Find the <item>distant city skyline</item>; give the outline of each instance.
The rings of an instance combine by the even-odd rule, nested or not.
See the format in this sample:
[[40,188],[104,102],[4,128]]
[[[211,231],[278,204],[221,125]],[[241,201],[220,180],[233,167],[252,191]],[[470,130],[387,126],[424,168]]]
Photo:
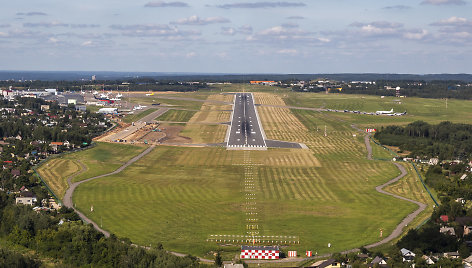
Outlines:
[[472,29],[471,0],[380,0],[366,0],[358,1],[336,0],[254,1],[229,0],[195,1],[97,1],[85,0],[79,1],[40,0],[36,1],[11,1],[3,3],[0,19],[0,70],[89,71],[182,72],[215,73],[410,73],[418,74],[433,73],[472,73]]

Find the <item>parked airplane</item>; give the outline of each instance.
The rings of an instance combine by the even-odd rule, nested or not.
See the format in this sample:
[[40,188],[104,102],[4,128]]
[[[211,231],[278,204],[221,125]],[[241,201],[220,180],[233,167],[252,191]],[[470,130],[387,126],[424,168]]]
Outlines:
[[108,98],[109,97],[104,98],[100,96],[101,97],[96,97],[94,94],[94,98],[102,102],[105,102],[109,104],[113,104],[114,102],[115,101]]
[[394,113],[395,116],[402,116],[407,114],[406,110],[405,112],[401,113]]
[[144,106],[138,105],[139,106],[134,106],[133,110],[142,110],[142,109],[147,107],[148,106]]
[[393,108],[389,111],[376,111],[376,114],[392,114],[393,112]]

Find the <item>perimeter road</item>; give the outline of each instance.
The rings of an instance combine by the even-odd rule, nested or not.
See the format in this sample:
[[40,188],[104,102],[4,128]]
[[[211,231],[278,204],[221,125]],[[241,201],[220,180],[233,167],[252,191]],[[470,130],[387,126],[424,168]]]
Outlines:
[[[84,215],[83,213],[76,209],[74,205],[73,206],[72,196],[75,190],[80,184],[94,180],[100,178],[116,174],[121,172],[127,167],[140,159],[149,153],[156,146],[151,146],[145,150],[138,155],[131,159],[114,171],[109,173],[97,176],[84,180],[77,182],[72,183],[72,177],[69,177],[68,180],[69,187],[66,192],[63,199],[63,204],[67,207],[72,208],[80,217],[84,221],[89,224],[91,223],[94,227],[96,229],[102,233],[107,237],[109,237],[110,233],[106,231],[101,228],[93,221]],[[84,166],[81,167],[84,168]]]

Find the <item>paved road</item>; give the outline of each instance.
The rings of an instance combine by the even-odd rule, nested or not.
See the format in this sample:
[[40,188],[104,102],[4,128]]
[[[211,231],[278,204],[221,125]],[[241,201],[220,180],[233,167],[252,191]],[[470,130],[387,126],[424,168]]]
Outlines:
[[235,96],[233,112],[228,143],[228,147],[266,147],[262,128],[260,124],[256,109],[254,105],[254,101],[252,93],[237,93]]
[[[107,237],[109,237],[110,233],[106,231],[101,228],[94,222],[87,217],[81,212],[74,207],[72,199],[72,196],[75,190],[80,184],[91,181],[96,179],[101,178],[119,173],[127,167],[140,159],[144,156],[151,152],[154,147],[155,146],[151,146],[145,150],[138,155],[131,159],[114,171],[109,173],[98,176],[93,177],[88,179],[77,182],[72,183],[72,178],[75,176],[68,177],[69,190],[68,188],[63,199],[63,204],[67,207],[71,208],[79,215],[81,219],[87,223],[91,223],[94,227],[96,229],[102,233]],[[84,170],[84,166],[82,164],[82,170]]]
[[149,123],[154,121],[155,119],[169,110],[169,108],[159,108],[158,110],[151,113],[136,121],[139,122],[145,122]]
[[169,110],[168,108],[161,108],[157,110],[134,122],[134,125],[129,126],[126,128],[108,137],[107,140],[111,141],[120,140],[126,140],[128,136],[132,135],[134,133],[145,126],[146,126],[147,123],[151,123],[158,122],[155,119]]

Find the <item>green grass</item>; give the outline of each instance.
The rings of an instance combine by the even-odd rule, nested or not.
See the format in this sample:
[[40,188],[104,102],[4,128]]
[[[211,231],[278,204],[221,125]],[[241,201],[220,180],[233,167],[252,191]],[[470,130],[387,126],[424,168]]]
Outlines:
[[64,159],[79,161],[87,167],[88,170],[73,178],[74,182],[114,171],[130,159],[141,152],[146,148],[139,146],[111,143],[105,143],[99,142],[96,147],[73,154],[67,155]]
[[37,171],[40,175],[46,182],[51,189],[56,195],[58,197],[62,199],[68,187],[67,180],[68,177],[80,172],[81,168],[78,162],[72,159],[57,158],[53,158],[48,161],[41,166]]
[[165,121],[184,122],[188,122],[192,116],[196,113],[196,111],[180,110],[170,109],[162,115],[157,118],[156,119],[156,120]]
[[[204,256],[217,248],[216,244],[204,242],[209,234],[244,234],[245,218],[243,206],[244,198],[242,187],[244,176],[243,165],[233,165],[243,163],[243,151],[227,151],[222,148],[196,148],[156,147],[153,152],[120,174],[90,182],[79,187],[74,197],[74,201],[82,211],[96,221],[103,221],[103,227],[121,236],[130,237],[135,243],[144,244],[162,242],[167,249]],[[278,164],[257,166],[257,184],[260,189],[259,198],[261,232],[265,235],[300,235],[301,245],[290,247],[300,251],[311,249],[322,253],[343,250],[377,241],[380,227],[386,232],[392,231],[396,224],[415,206],[375,192],[375,186],[398,175],[398,170],[389,163],[349,157],[353,148],[343,146],[339,155],[323,162],[321,167],[283,167]],[[360,147],[354,147],[356,155],[364,155]],[[254,154],[256,163],[264,152],[258,152]],[[277,150],[270,150],[264,154],[277,154]],[[332,243],[333,247],[327,248],[327,243]],[[89,209],[93,204],[94,212]]]
[[[65,155],[60,158],[54,158],[49,160],[38,169],[38,172],[56,195],[61,199],[68,187],[66,179],[70,176],[77,175],[71,180],[74,182],[114,171],[128,160],[143,151],[143,147],[128,145],[108,143],[98,143],[95,147],[75,153]],[[81,163],[86,166],[86,171],[82,172]]]
[[102,108],[102,107],[94,105],[90,105],[86,106],[86,109],[91,112],[94,113],[98,112],[99,109]]
[[[310,111],[293,109],[291,117],[287,116],[287,109],[259,110],[268,137],[282,140],[304,142],[310,149],[301,153],[295,150],[275,149],[259,152],[228,151],[223,148],[191,148],[158,146],[148,155],[119,174],[89,182],[80,186],[74,196],[74,201],[80,210],[97,222],[103,222],[103,228],[123,237],[128,237],[135,243],[146,245],[162,242],[166,249],[211,258],[211,252],[220,249],[217,244],[205,242],[210,234],[244,235],[246,231],[245,195],[243,191],[246,160],[252,159],[256,187],[259,189],[257,199],[260,235],[295,235],[300,237],[300,244],[286,248],[300,251],[312,250],[321,254],[341,251],[369,244],[380,240],[379,234],[381,228],[385,238],[404,217],[416,209],[416,205],[376,192],[375,187],[399,175],[399,171],[391,162],[365,159],[367,154],[362,136],[349,125],[353,123],[364,126],[375,126],[389,124],[403,124],[419,119],[436,122],[445,117],[441,113],[446,112],[453,120],[471,120],[469,101],[457,101],[456,106],[445,111],[440,109],[441,101],[409,98],[402,100],[399,112],[406,107],[410,115],[403,117],[386,117]],[[372,111],[389,109],[393,99],[368,96],[311,94],[295,93],[282,90],[275,93],[284,98],[287,104],[298,106]],[[392,186],[388,190],[410,198],[428,201],[411,171],[405,179]],[[205,140],[225,132],[222,130],[198,128],[184,131],[182,135],[193,134],[192,138]],[[384,150],[374,144],[373,149],[374,157],[383,158],[389,156]],[[225,247],[225,258],[230,259],[238,252],[237,246]],[[189,109],[196,103],[177,100],[173,103]],[[224,91],[248,90],[248,87],[222,86]],[[411,226],[419,224],[429,212],[425,212]],[[179,117],[184,115],[176,110],[167,116]],[[264,91],[277,89],[265,86]],[[452,118],[453,112],[457,112],[457,118]],[[94,212],[89,211],[93,204]],[[283,117],[286,121],[276,120]],[[326,127],[327,136],[323,135]]]
[[154,108],[150,108],[141,112],[140,111],[138,114],[136,110],[134,114],[125,115],[127,116],[123,119],[124,122],[129,123],[134,122],[158,110]]
[[[178,100],[161,98],[153,96],[145,96],[147,97],[142,97],[130,98],[127,100],[134,103],[138,103],[142,105],[151,105],[154,103],[159,103],[162,105],[168,105],[175,106],[179,108],[185,108],[191,110],[199,110],[204,102],[198,101]],[[196,98],[195,96],[185,96],[188,98]]]
[[[408,115],[395,117],[387,116],[380,116],[330,112],[330,114],[346,121],[368,127],[371,127],[394,124],[406,124],[418,120],[428,121],[430,123],[437,123],[442,121],[463,122],[472,122],[472,102],[467,100],[448,100],[448,108],[446,109],[445,100],[435,99],[409,98],[402,98],[386,97],[382,99],[378,96],[338,94],[310,93],[299,93],[291,92],[280,94],[288,105],[303,107],[325,108],[341,110],[356,110],[368,112],[375,112],[379,110],[389,110],[393,108],[395,112],[402,112],[407,111]],[[400,100],[402,104],[397,104],[394,100]]]

